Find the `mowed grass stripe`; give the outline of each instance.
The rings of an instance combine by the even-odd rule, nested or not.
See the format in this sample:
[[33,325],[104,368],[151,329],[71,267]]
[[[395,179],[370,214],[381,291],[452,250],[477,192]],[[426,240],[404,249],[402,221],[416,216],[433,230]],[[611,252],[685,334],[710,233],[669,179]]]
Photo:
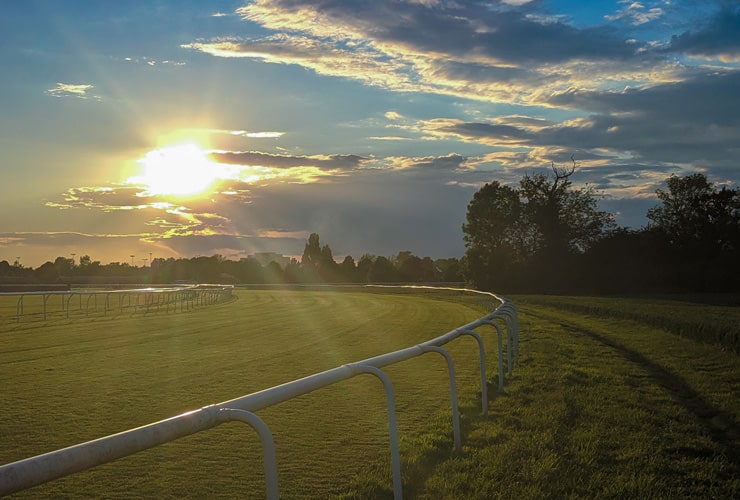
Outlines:
[[[148,423],[212,403],[219,402],[331,368],[424,341],[483,315],[481,309],[420,296],[353,292],[265,290],[239,290],[235,301],[184,313],[49,322],[34,328],[6,328],[0,335],[0,380],[4,381],[0,403],[0,463],[5,463]],[[367,375],[260,412],[274,432],[279,457],[281,489],[286,498],[325,497],[343,489],[342,483],[361,471],[365,464],[388,460],[386,412],[380,383]],[[228,425],[18,494],[19,497],[59,496],[152,497],[227,497],[260,498],[264,495],[260,445],[253,431],[242,424]],[[396,385],[400,430],[404,436],[438,413],[450,412],[445,363],[438,355],[429,354],[388,370]],[[477,384],[477,353],[474,343],[463,339],[452,348],[460,374],[460,384]]]

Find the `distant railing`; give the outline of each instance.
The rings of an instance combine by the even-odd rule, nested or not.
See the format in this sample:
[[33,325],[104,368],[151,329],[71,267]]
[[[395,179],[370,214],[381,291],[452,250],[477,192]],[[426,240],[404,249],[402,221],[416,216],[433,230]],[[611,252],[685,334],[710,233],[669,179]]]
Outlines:
[[[241,397],[178,415],[158,422],[37,456],[0,466],[0,496],[13,493],[155,447],[192,434],[212,428],[229,421],[241,421],[253,427],[261,438],[265,471],[266,493],[268,499],[279,499],[277,464],[272,435],[266,423],[253,412],[272,406],[361,374],[371,374],[382,382],[385,393],[390,442],[391,464],[394,499],[402,499],[402,491],[398,435],[395,416],[393,384],[381,368],[432,352],[443,355],[448,368],[454,445],[457,452],[461,451],[461,440],[454,365],[451,356],[442,346],[462,336],[472,336],[477,341],[479,352],[482,413],[486,415],[488,404],[486,366],[486,353],[481,335],[474,330],[484,326],[491,326],[496,330],[499,391],[504,389],[504,350],[509,376],[519,354],[517,308],[507,299],[489,293],[455,288],[460,292],[472,292],[487,295],[500,303],[494,311],[474,321],[417,345],[341,366]],[[507,334],[505,343],[500,322],[504,325]],[[409,287],[421,289],[428,287]]]
[[201,284],[183,286],[153,287],[111,290],[77,289],[67,290],[4,292],[0,293],[0,301],[11,301],[15,298],[15,310],[14,314],[5,307],[3,317],[12,316],[18,322],[24,319],[45,321],[51,318],[68,318],[78,316],[102,315],[131,313],[170,312],[182,312],[193,308],[222,302],[232,297],[233,285],[213,285]]

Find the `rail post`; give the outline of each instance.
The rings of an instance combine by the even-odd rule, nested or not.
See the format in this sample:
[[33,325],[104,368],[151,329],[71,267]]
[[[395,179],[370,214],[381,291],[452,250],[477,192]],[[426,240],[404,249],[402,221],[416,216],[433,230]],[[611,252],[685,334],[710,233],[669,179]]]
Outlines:
[[250,425],[258,434],[263,447],[263,458],[265,474],[266,492],[266,498],[269,500],[279,500],[278,473],[276,454],[273,436],[267,424],[259,417],[254,413],[244,410],[229,408],[219,408],[219,419],[225,421],[239,421]]
[[400,458],[399,443],[395,411],[394,392],[391,380],[383,371],[376,367],[371,365],[357,364],[351,363],[346,365],[355,373],[367,373],[375,376],[381,380],[385,391],[388,420],[389,435],[391,458],[392,477],[394,494],[394,500],[400,500],[403,498],[402,491],[402,480],[400,466]]
[[488,404],[487,385],[486,366],[486,361],[484,343],[480,335],[472,329],[459,330],[461,334],[471,336],[476,340],[479,349],[480,369],[481,393],[482,415],[487,415]]
[[445,359],[447,363],[450,388],[450,396],[452,409],[453,427],[453,432],[455,451],[459,453],[461,450],[461,439],[458,403],[456,387],[456,380],[454,368],[454,363],[451,356],[448,351],[437,346],[431,345],[418,345],[425,352],[436,352],[442,355]]

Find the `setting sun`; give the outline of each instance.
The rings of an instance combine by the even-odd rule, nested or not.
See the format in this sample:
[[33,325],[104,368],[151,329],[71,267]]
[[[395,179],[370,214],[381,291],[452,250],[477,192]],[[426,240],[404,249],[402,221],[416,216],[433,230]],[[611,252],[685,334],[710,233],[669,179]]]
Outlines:
[[156,195],[190,196],[206,192],[220,177],[217,164],[209,160],[206,152],[194,143],[184,143],[151,151],[138,161],[142,167],[141,174],[127,179],[125,183],[145,186],[147,194]]

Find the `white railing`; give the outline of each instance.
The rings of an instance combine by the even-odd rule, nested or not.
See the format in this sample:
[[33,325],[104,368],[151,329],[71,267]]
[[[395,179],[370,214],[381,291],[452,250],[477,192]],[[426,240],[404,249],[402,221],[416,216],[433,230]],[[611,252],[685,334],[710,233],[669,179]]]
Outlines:
[[[486,354],[482,338],[475,330],[484,326],[493,327],[497,334],[498,386],[501,391],[504,387],[504,350],[506,351],[507,369],[510,376],[519,353],[517,312],[513,303],[499,296],[471,290],[455,289],[459,291],[486,294],[501,303],[494,311],[474,321],[417,345],[341,366],[221,403],[211,405],[144,426],[4,465],[0,467],[0,496],[16,492],[134,454],[219,425],[231,421],[241,421],[253,427],[262,441],[267,499],[279,498],[277,465],[273,440],[268,426],[254,412],[353,377],[362,374],[374,374],[382,383],[385,391],[389,430],[392,478],[395,499],[402,499],[402,491],[398,435],[396,424],[393,385],[381,368],[432,352],[442,355],[447,363],[449,377],[455,451],[461,450],[461,440],[454,365],[451,356],[442,346],[462,336],[473,336],[476,340],[479,348],[482,413],[486,415],[488,403],[486,369]],[[497,320],[505,324],[507,335],[505,344],[501,326]]]
[[195,307],[213,304],[227,300],[232,296],[233,285],[191,285],[187,286],[153,287],[112,290],[97,290],[85,289],[61,291],[0,292],[0,299],[5,298],[17,297],[14,319],[19,322],[24,318],[36,318],[45,321],[51,316],[70,318],[70,314],[88,316],[92,313],[107,316],[110,312],[123,314],[126,310],[135,313],[144,313],[164,311],[168,313],[189,310]]

